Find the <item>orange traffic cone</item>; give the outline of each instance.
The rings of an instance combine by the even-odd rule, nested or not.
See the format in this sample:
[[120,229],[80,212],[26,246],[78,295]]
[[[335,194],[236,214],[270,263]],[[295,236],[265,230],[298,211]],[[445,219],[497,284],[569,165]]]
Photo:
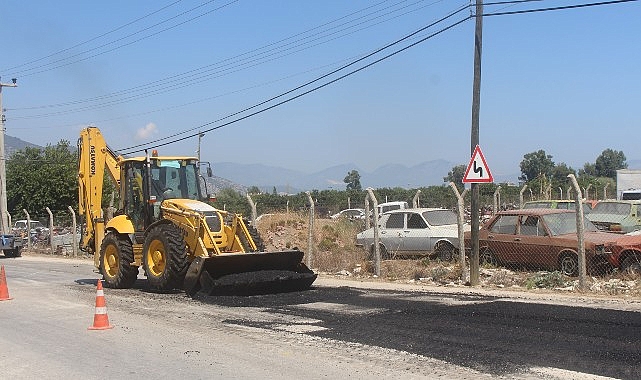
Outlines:
[[87,329],[91,330],[101,330],[114,328],[109,323],[103,289],[102,284],[100,278],[97,283],[97,291],[95,307],[95,312],[93,325]]
[[4,265],[2,265],[0,271],[0,301],[10,300],[12,299],[9,295],[9,293],[6,281]]

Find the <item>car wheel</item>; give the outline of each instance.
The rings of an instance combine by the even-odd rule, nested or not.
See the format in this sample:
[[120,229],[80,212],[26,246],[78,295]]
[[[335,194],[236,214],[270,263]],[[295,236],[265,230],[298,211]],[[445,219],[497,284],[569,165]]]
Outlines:
[[481,250],[479,257],[479,262],[481,266],[485,265],[494,267],[498,265],[498,262],[495,256],[492,251],[488,248],[485,248]]
[[576,254],[572,253],[565,253],[560,257],[559,261],[559,265],[561,273],[568,276],[578,276],[578,258]]
[[[385,246],[381,243],[379,243],[381,260],[386,260],[391,259],[391,257],[388,251]],[[372,261],[375,260],[375,247],[373,243],[370,247],[368,254],[368,260]]]
[[621,265],[622,272],[629,274],[638,276],[641,275],[641,259],[634,255],[633,255],[626,258]]
[[456,259],[458,251],[451,243],[444,241],[440,241],[435,248],[435,252],[437,256],[441,261],[450,262]]
[[389,260],[392,258],[390,254],[386,248],[383,244],[380,244],[380,248],[381,260]]

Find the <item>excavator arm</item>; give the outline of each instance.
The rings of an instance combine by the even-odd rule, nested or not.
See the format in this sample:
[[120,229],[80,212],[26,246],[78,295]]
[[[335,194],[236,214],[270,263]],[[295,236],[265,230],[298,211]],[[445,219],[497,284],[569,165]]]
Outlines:
[[78,141],[78,169],[79,191],[79,212],[84,218],[86,225],[83,231],[81,242],[81,249],[94,253],[98,251],[104,237],[105,223],[102,208],[102,197],[104,178],[106,171],[116,187],[120,189],[121,173],[118,163],[120,159],[107,145],[99,129],[95,127],[87,127],[81,131]]

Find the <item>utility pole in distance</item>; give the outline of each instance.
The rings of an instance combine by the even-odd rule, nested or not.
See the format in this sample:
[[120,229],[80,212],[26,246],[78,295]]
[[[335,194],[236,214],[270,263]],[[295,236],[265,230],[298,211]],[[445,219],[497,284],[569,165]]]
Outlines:
[[9,230],[8,221],[7,199],[6,188],[6,159],[4,137],[5,129],[4,125],[5,121],[4,109],[2,106],[2,87],[17,87],[17,79],[13,78],[11,83],[2,83],[0,79],[0,222],[0,230],[3,234],[7,234]]
[[[474,61],[473,95],[472,110],[471,145],[471,155],[479,144],[480,93],[481,77],[482,28],[483,6],[482,0],[476,0],[476,15],[475,38]],[[479,183],[471,183],[471,224],[470,283],[471,286],[478,286],[480,281],[479,276],[479,226],[480,222],[479,207]]]

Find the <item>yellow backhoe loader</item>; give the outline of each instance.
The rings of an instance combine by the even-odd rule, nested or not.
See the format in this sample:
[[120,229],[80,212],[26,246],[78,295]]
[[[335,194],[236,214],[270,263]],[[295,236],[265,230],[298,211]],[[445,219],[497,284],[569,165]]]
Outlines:
[[[132,288],[142,265],[150,287],[162,292],[182,287],[190,296],[200,292],[207,294],[254,294],[302,290],[310,287],[317,277],[302,261],[304,253],[296,249],[276,252],[264,252],[264,245],[255,228],[244,221],[241,215],[220,210],[208,204],[204,177],[200,173],[200,165],[196,157],[160,157],[153,152],[142,157],[126,158],[116,155],[107,145],[98,127],[88,127],[81,131],[78,142],[79,210],[84,220],[80,248],[94,255],[94,264],[102,275],[106,286],[117,288]],[[102,205],[105,172],[112,179],[119,192],[119,205],[113,218],[105,220]],[[206,176],[212,176],[208,165]]]

